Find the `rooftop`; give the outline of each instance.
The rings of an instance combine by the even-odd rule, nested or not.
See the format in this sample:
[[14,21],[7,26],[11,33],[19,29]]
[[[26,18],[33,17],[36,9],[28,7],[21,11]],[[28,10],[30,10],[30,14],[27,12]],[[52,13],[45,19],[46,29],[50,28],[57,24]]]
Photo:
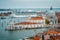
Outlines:
[[32,17],[28,20],[43,20],[43,17]]
[[14,24],[17,25],[22,25],[20,24],[24,25],[31,24],[36,24],[38,23],[30,22],[22,22]]

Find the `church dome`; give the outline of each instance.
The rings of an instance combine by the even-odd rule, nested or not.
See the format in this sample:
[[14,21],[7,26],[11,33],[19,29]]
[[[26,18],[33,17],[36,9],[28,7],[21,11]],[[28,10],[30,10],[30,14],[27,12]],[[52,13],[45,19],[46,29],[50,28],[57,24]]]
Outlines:
[[55,15],[55,10],[54,12],[53,8],[50,8],[51,9],[46,11],[48,12],[45,13],[51,15],[49,14],[54,15]]

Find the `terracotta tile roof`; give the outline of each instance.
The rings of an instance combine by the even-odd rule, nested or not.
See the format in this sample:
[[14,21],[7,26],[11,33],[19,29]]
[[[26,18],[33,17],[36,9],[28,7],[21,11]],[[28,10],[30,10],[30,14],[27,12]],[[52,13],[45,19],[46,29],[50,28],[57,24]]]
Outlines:
[[60,33],[57,29],[59,28],[53,28],[49,29],[49,30],[44,33],[46,34],[59,34]]
[[14,24],[16,25],[20,25],[20,24],[24,25],[31,24],[36,24],[38,23],[30,22],[22,22]]
[[32,17],[28,20],[43,20],[43,17]]
[[60,35],[56,35],[58,36],[54,36],[55,38],[60,39]]

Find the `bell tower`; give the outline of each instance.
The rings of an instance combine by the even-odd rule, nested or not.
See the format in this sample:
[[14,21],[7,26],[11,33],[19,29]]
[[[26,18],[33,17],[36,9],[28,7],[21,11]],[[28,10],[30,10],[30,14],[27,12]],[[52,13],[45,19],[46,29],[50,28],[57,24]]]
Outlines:
[[50,10],[53,10],[52,6],[51,5]]

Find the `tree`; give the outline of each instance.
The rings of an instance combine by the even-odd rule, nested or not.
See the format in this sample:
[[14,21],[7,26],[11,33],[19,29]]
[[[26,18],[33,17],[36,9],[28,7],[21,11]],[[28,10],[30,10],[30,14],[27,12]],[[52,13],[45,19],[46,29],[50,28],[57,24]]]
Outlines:
[[45,23],[48,24],[50,24],[50,21],[47,19],[45,19]]

